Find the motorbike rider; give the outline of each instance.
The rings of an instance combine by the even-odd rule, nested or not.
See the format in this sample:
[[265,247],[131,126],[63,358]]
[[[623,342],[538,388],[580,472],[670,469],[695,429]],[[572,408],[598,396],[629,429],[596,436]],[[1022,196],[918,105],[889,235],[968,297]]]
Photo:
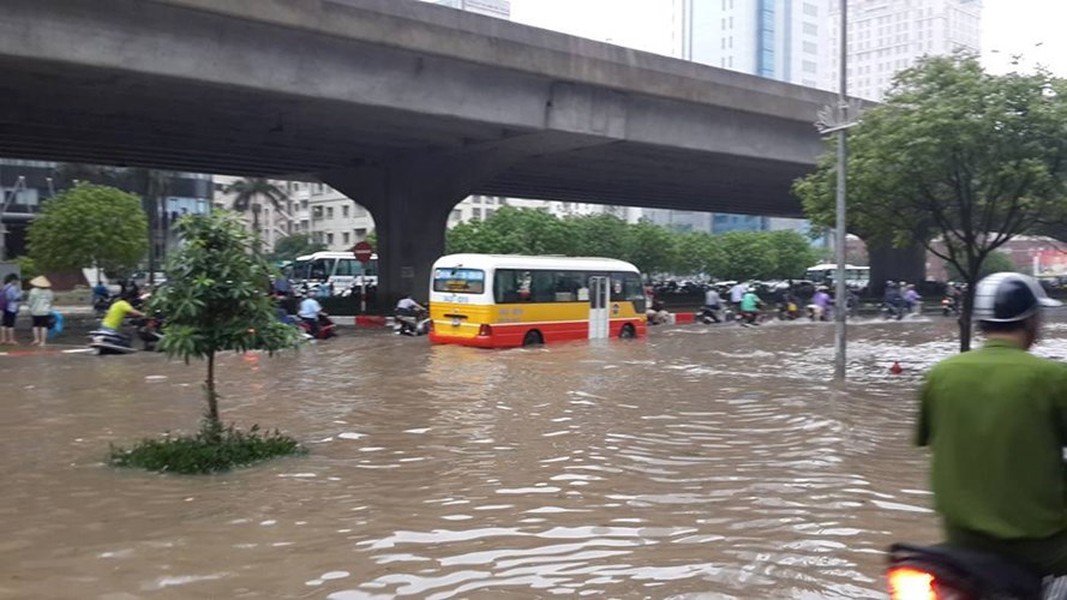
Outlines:
[[1067,365],[1032,355],[1028,351],[1038,338],[1041,324],[1040,307],[1061,304],[1048,298],[1036,280],[1026,275],[1004,272],[990,275],[979,282],[974,299],[974,315],[988,342],[980,349],[960,354],[937,363],[929,372],[921,389],[916,444],[931,448],[931,482],[935,502],[949,545],[995,554],[1038,570],[1042,574],[1067,575],[1067,473],[1062,452],[1067,443]]
[[722,307],[722,300],[719,293],[714,286],[709,286],[705,294],[705,302],[703,311],[703,315],[709,318],[716,323],[720,323],[721,319],[718,314]]
[[900,289],[895,281],[890,280],[886,282],[884,296],[884,304],[892,316],[899,316],[903,315],[903,306],[904,300]]
[[833,302],[828,292],[828,287],[823,285],[818,287],[816,293],[812,296],[811,313],[812,320],[827,321],[829,318],[831,307]]
[[742,282],[737,283],[729,289],[730,300],[735,311],[739,313],[741,312],[741,303],[744,295],[748,290],[748,285]]
[[128,317],[142,318],[146,315],[133,307],[132,302],[131,293],[127,292],[124,296],[112,303],[108,309],[101,323],[101,328],[119,335],[124,320]]
[[412,332],[415,330],[418,316],[427,310],[413,299],[410,294],[406,294],[398,300],[395,311],[400,327],[397,333]]
[[300,303],[298,312],[298,316],[306,325],[310,334],[314,338],[318,338],[320,316],[324,315],[322,308],[316,297],[318,293],[314,287],[308,290],[307,296]]
[[758,324],[759,309],[763,302],[755,292],[754,287],[748,286],[740,302],[740,310],[743,324],[753,325]]

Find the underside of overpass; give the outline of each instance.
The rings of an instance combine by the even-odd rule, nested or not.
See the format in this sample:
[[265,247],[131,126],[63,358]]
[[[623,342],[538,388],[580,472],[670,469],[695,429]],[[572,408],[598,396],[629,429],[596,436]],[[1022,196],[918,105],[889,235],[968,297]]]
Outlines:
[[[292,0],[287,4],[248,3],[237,0],[7,0],[0,35],[0,147],[5,156],[251,176],[318,178],[370,209],[379,228],[383,281],[393,292],[422,290],[430,262],[443,250],[444,222],[455,203],[472,193],[566,201],[800,217],[800,204],[789,191],[793,180],[809,171],[822,148],[811,122],[824,93],[640,53],[472,15],[456,16],[453,11],[409,0]],[[340,22],[352,31],[326,30]],[[310,26],[305,14],[320,15]],[[492,49],[484,60],[473,54]]]

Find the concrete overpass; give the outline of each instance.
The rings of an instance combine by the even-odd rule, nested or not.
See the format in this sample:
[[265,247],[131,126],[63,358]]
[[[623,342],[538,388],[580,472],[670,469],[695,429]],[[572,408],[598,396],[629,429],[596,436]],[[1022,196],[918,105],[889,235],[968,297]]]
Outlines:
[[0,152],[12,156],[246,175],[313,175],[348,194],[371,211],[378,227],[384,280],[393,292],[422,289],[429,263],[442,249],[444,224],[454,204],[470,193],[798,217],[801,208],[788,191],[793,180],[811,169],[823,147],[812,124],[819,108],[835,100],[824,92],[672,59],[408,0],[0,0]]

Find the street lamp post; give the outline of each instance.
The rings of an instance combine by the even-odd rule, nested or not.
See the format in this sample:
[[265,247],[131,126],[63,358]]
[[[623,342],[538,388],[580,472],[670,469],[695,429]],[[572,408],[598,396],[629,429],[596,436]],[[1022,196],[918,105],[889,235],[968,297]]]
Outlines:
[[834,378],[838,381],[844,381],[846,373],[847,317],[847,292],[845,279],[846,243],[846,185],[848,102],[847,91],[847,0],[840,0],[840,28],[839,83],[838,98],[842,127],[838,129],[837,158],[835,257],[837,264],[835,282],[835,339]]

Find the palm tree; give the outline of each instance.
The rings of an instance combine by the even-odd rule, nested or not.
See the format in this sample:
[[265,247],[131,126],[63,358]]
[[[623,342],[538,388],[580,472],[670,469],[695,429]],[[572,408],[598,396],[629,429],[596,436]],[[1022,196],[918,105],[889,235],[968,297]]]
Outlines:
[[288,200],[288,195],[283,189],[265,178],[257,177],[238,179],[222,190],[227,194],[234,194],[233,205],[233,210],[242,213],[251,210],[253,217],[253,230],[256,236],[260,235],[260,227],[259,216],[262,209],[262,199],[266,199],[277,211],[285,212],[283,208]]

